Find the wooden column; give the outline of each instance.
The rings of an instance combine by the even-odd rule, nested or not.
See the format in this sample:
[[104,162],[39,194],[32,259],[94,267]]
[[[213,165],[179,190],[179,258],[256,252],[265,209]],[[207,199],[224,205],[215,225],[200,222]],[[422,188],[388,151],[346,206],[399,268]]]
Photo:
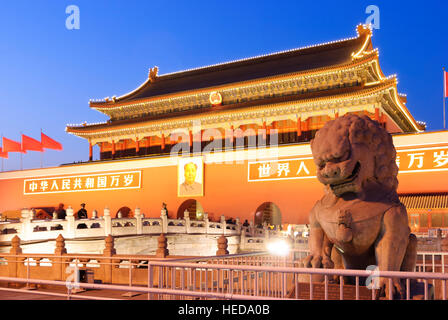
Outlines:
[[302,134],[302,128],[301,121],[301,117],[298,117],[297,122],[297,135],[299,138]]
[[380,122],[380,112],[379,108],[375,108],[375,120],[379,122]]
[[302,122],[302,130],[304,131],[308,131],[308,121],[309,117],[308,119]]
[[91,142],[89,142],[89,161],[92,161],[93,159],[93,147]]
[[136,154],[138,154],[140,149],[139,146],[139,140],[137,136],[136,139]]
[[384,127],[385,128],[386,128],[387,118],[386,119],[386,115],[387,114],[383,113],[381,115],[381,122]]
[[193,135],[191,130],[189,130],[189,146],[192,147],[193,143]]
[[115,142],[116,141],[112,140],[112,158],[116,157],[115,156]]
[[162,132],[162,144],[161,145],[163,151],[165,148],[165,136]]
[[335,114],[335,119],[339,118],[339,114],[337,111]]
[[264,121],[263,124],[263,131],[264,129],[263,135],[263,139],[265,139],[266,141],[267,135],[267,128],[266,121]]

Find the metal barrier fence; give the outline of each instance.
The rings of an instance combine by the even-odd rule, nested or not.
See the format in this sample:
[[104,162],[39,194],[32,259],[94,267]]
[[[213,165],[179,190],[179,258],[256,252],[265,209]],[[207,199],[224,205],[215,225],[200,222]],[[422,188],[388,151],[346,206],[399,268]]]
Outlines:
[[[31,268],[46,268],[40,265],[45,257],[39,256],[36,264],[36,256],[17,255],[17,261],[11,261],[11,254],[7,263],[22,263],[27,269],[27,277],[0,277],[0,281],[34,284],[66,285],[68,299],[73,293],[70,288],[77,287],[89,289],[116,290],[127,291],[129,297],[133,293],[146,293],[148,299],[314,299],[374,299],[376,290],[367,291],[362,281],[366,278],[386,277],[391,285],[394,278],[401,279],[405,285],[406,299],[411,299],[411,283],[422,283],[424,299],[436,298],[446,300],[446,284],[448,274],[440,272],[391,272],[368,270],[352,270],[299,268],[289,265],[295,262],[286,258],[274,258],[263,253],[247,255],[235,255],[212,257],[164,260],[157,260],[153,258],[115,256],[109,261],[99,261],[98,256],[59,256],[65,259],[65,264],[73,269],[76,275],[81,268],[99,269],[103,266],[110,266],[114,271],[121,270],[123,274],[128,273],[128,283],[116,284],[81,283],[75,278],[68,281],[40,280],[30,277]],[[354,285],[347,284],[346,277],[352,277]],[[339,280],[338,284],[330,283],[333,278]],[[52,264],[63,263],[53,258]],[[436,283],[438,296],[434,293]],[[323,282],[315,280],[319,276]]]

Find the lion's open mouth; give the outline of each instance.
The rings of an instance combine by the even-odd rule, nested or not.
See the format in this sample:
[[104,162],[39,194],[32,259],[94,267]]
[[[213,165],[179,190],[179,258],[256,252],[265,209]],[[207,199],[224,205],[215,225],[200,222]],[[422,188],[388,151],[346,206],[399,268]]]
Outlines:
[[357,177],[360,171],[361,164],[358,162],[357,162],[353,170],[352,174],[345,179],[337,183],[331,184],[330,183],[330,187],[332,188],[332,190],[341,188],[353,182]]

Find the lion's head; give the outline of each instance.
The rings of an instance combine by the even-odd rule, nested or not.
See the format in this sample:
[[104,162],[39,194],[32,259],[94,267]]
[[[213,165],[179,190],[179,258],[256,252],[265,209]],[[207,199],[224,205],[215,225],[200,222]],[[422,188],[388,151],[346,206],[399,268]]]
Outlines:
[[396,193],[398,182],[397,178],[398,168],[395,161],[396,154],[391,135],[375,121],[364,115],[360,116],[352,114],[348,114],[344,116],[328,122],[316,133],[315,137],[311,142],[312,154],[317,167],[317,179],[326,186],[338,197],[350,192],[359,194],[368,188],[379,187],[388,192]]

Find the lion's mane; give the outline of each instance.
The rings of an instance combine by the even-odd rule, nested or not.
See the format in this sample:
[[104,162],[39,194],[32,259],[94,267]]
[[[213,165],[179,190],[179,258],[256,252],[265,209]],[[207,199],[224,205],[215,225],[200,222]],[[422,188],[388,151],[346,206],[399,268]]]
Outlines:
[[357,146],[355,144],[364,144],[370,150],[375,163],[374,172],[374,179],[383,187],[396,194],[398,183],[397,176],[398,172],[398,168],[396,164],[396,151],[390,134],[377,122],[364,115],[359,116],[354,114],[348,114],[328,122],[316,133],[315,140],[321,137],[326,137],[330,134],[341,137],[338,143],[339,145],[349,144],[351,149]]

